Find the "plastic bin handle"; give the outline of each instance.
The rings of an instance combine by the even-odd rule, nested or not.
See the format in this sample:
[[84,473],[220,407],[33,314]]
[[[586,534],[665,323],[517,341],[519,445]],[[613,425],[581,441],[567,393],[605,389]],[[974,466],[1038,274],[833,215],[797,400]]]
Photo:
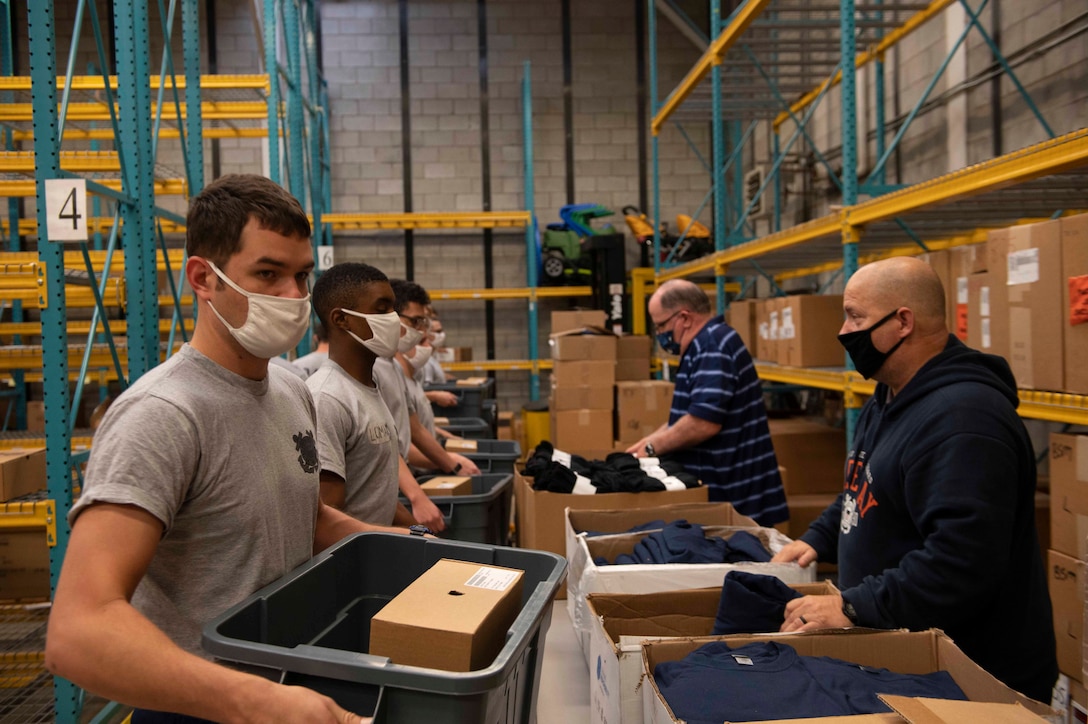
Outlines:
[[451,502],[448,505],[448,509],[447,511],[443,505],[437,505],[438,509],[442,513],[447,529],[451,527],[453,521],[455,504]]
[[[293,649],[294,653],[306,659],[353,665],[364,664],[375,666],[386,666],[390,664],[388,657],[367,654],[304,644],[300,644]],[[286,670],[282,670],[280,678],[280,683],[292,673]]]

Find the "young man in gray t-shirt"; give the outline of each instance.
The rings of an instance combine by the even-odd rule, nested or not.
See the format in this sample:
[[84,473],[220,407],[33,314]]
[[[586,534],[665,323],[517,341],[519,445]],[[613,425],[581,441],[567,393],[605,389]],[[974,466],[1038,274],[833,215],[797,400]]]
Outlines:
[[295,198],[266,178],[246,175],[222,177],[192,200],[187,222],[186,279],[198,301],[198,317],[191,342],[120,395],[97,431],[81,498],[70,513],[72,533],[49,620],[45,661],[50,671],[106,698],[136,707],[132,724],[168,721],[297,721],[345,724],[370,721],[340,709],[332,700],[304,688],[285,686],[211,662],[199,648],[200,631],[205,622],[350,533],[390,529],[364,524],[320,502],[314,408],[305,383],[267,361],[294,347],[307,331],[310,312],[307,287],[313,263],[309,221]]
[[417,522],[398,501],[398,483],[404,488],[417,514],[440,529],[444,523],[440,513],[428,500],[414,479],[400,481],[402,461],[394,419],[378,391],[374,376],[375,361],[395,353],[401,325],[395,312],[393,292],[385,275],[374,267],[359,263],[342,263],[324,272],[313,289],[314,308],[328,335],[330,358],[307,381],[317,408],[322,500],[359,519],[380,524]]

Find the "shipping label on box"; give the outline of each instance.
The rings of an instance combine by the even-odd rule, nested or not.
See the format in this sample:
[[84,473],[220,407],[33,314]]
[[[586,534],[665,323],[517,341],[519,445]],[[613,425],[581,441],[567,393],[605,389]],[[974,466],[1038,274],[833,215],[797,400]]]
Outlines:
[[616,392],[616,435],[620,442],[633,443],[652,433],[668,422],[674,385],[669,382],[655,380],[638,382],[617,382],[615,386]]
[[1058,666],[1059,670],[1073,679],[1080,680],[1082,676],[1084,643],[1083,638],[1083,629],[1085,613],[1085,563],[1051,549],[1047,552],[1048,572],[1048,587],[1052,604]]
[[387,657],[396,664],[464,672],[485,668],[491,664],[503,647],[507,633],[521,609],[523,571],[448,559],[441,559],[383,607],[370,621],[370,654]]

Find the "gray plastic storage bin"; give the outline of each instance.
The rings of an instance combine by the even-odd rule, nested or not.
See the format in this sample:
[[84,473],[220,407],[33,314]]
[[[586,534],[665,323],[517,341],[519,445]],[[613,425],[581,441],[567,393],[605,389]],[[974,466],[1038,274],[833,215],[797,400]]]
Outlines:
[[[509,523],[513,490],[512,473],[488,473],[472,476],[473,493],[469,495],[445,496],[434,496],[430,498],[443,514],[447,527],[439,536],[460,541],[498,545],[507,545],[509,541]],[[436,476],[435,475],[421,475],[417,480],[422,483]],[[407,506],[407,500],[401,500]]]
[[455,417],[449,419],[449,423],[436,423],[437,427],[442,428],[457,436],[469,439],[483,440],[495,438],[491,426],[485,419],[469,417]]
[[484,400],[494,397],[495,380],[490,378],[478,385],[464,385],[454,382],[427,384],[424,390],[429,391],[435,390],[451,392],[458,397],[458,404],[451,407],[443,407],[432,403],[432,408],[436,416],[453,418],[458,417],[484,418]]
[[[546,632],[551,621],[552,599],[565,574],[566,560],[552,553],[434,540],[393,534],[361,533],[344,540],[222,614],[203,628],[203,647],[214,656],[243,665],[242,669],[290,684],[303,685],[330,696],[343,707],[360,715],[374,716],[376,724],[529,724],[534,718]],[[496,659],[485,669],[463,673],[392,664],[387,658],[368,655],[370,618],[438,560],[445,558],[524,570],[522,606]]]
[[477,450],[473,452],[467,451],[456,451],[476,463],[482,473],[514,473],[516,462],[521,454],[519,441],[509,440],[485,439],[487,440],[477,440]]

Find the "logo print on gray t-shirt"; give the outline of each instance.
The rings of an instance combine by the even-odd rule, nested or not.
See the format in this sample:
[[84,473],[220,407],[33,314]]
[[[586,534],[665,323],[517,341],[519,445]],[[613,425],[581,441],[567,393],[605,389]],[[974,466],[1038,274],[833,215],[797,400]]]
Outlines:
[[304,433],[300,432],[292,437],[295,444],[295,449],[299,452],[298,461],[303,471],[307,473],[312,473],[317,471],[319,467],[319,462],[316,443],[312,431],[308,430]]

